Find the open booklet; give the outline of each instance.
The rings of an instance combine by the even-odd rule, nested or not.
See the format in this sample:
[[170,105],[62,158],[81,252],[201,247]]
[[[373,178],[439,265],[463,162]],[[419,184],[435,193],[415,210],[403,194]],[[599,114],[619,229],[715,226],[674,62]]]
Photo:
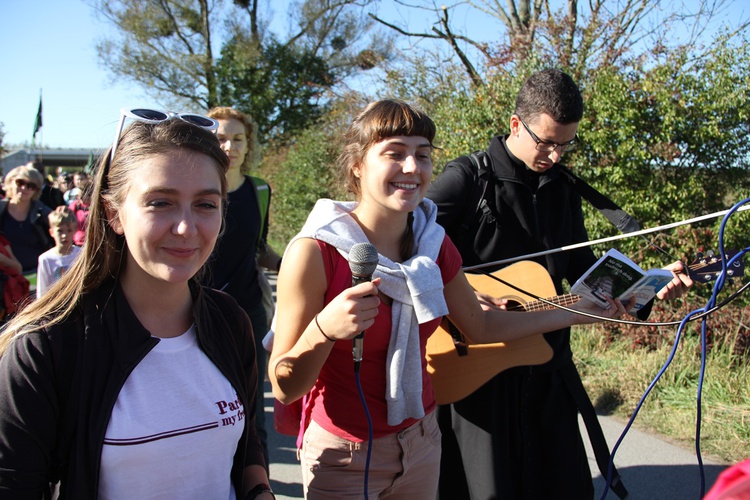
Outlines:
[[607,305],[603,296],[618,298],[625,304],[632,296],[636,297],[635,306],[628,311],[632,313],[644,307],[656,294],[663,287],[672,280],[673,275],[670,271],[663,269],[652,269],[646,272],[630,259],[615,249],[609,249],[571,288],[571,293],[587,298],[603,307]]

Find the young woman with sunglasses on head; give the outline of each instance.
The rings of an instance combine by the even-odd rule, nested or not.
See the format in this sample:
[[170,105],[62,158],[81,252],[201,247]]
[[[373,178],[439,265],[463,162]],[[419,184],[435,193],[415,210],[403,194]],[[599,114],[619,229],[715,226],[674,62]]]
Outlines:
[[[424,112],[402,101],[386,100],[370,104],[356,117],[345,136],[345,145],[339,161],[356,202],[318,201],[303,228],[287,248],[277,284],[278,310],[285,312],[277,317],[269,372],[275,396],[286,405],[304,397],[301,428],[305,429],[300,451],[305,495],[308,499],[363,498],[363,491],[373,498],[435,499],[437,491],[440,457],[440,433],[434,414],[436,403],[425,360],[426,341],[445,315],[474,343],[498,342],[553,330],[571,324],[593,321],[585,316],[562,310],[521,313],[507,312],[494,307],[497,303],[480,303],[462,271],[459,252],[436,221],[437,207],[424,196],[432,176],[432,155],[435,125]],[[353,285],[348,256],[355,245],[368,242],[377,249],[377,267],[372,281]],[[610,301],[608,311],[581,300],[573,307],[611,318],[625,313],[622,303]],[[366,331],[361,361],[354,360],[352,338]]]
[[0,229],[10,243],[15,256],[21,263],[24,274],[35,273],[38,263],[38,257],[55,244],[49,235],[48,215],[52,210],[40,201],[43,176],[30,163],[13,169],[5,176],[4,187],[7,197],[0,201]]
[[79,499],[109,498],[170,499],[175,498],[272,499],[259,440],[254,431],[256,371],[254,345],[250,323],[235,301],[221,292],[203,288],[196,279],[221,230],[226,181],[227,158],[211,131],[217,123],[204,117],[133,110],[126,115],[137,120],[118,137],[110,152],[101,157],[94,183],[86,239],[80,257],[66,275],[42,297],[20,312],[3,330],[0,345],[0,498],[49,498],[53,490],[60,498]]

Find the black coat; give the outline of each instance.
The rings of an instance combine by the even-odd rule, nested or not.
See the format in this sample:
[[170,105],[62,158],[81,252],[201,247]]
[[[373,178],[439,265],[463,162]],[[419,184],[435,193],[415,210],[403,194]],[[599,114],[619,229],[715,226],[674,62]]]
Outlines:
[[[443,172],[432,184],[426,196],[438,205],[438,220],[459,249],[465,266],[472,266],[521,256],[546,250],[554,249],[589,240],[584,224],[580,197],[555,167],[538,177],[538,187],[535,192],[530,186],[527,177],[537,175],[526,171],[525,167],[507,151],[502,137],[494,137],[488,149],[494,170],[494,176],[489,185],[487,198],[491,206],[491,214],[482,213],[474,219],[474,223],[466,229],[461,228],[467,210],[476,211],[469,205],[474,187],[477,181],[475,170],[466,156],[447,164]],[[563,279],[573,284],[597,259],[590,248],[585,247],[571,251],[554,253],[532,259],[545,267],[552,278],[557,294],[561,294]],[[571,357],[566,334],[552,333],[545,336],[555,350],[555,361],[563,361]],[[502,266],[491,266],[484,269],[490,271]]]
[[[499,374],[463,400],[438,408],[438,417],[443,437],[439,499],[503,500],[560,498],[584,499],[593,497],[593,487],[587,457],[578,426],[578,411],[588,400],[573,363],[570,347],[570,328],[544,335],[554,351],[553,359],[544,365],[512,368]],[[506,149],[503,137],[494,137],[488,148],[494,170],[487,196],[490,210],[478,217],[464,215],[476,212],[475,206],[469,207],[478,180],[470,159],[464,157],[449,163],[442,174],[434,181],[426,196],[438,205],[438,219],[461,252],[465,267],[517,257],[589,240],[584,224],[580,197],[555,167],[540,175],[530,171]],[[547,269],[560,295],[564,279],[572,283],[597,260],[591,249],[585,247],[574,251],[554,253],[534,259]]]
[[[52,212],[50,208],[39,200],[34,200],[30,208],[28,218],[36,241],[35,246],[35,255],[30,255],[22,256],[14,246],[14,241],[10,238],[8,238],[14,251],[14,255],[23,263],[28,263],[24,267],[24,272],[32,271],[36,269],[39,255],[48,249],[53,247],[55,243],[49,232],[49,224],[48,215]],[[0,200],[0,229],[4,228],[4,221],[6,217],[12,217],[7,213],[9,201],[7,198]]]
[[[14,340],[0,360],[0,453],[0,498],[40,499],[50,483],[60,479],[60,498],[81,500],[97,498],[100,457],[109,417],[121,388],[132,370],[158,342],[139,322],[120,288],[109,284],[81,299],[81,304],[68,319],[51,327],[24,334]],[[235,458],[231,475],[239,499],[242,491],[242,474],[245,467],[254,464],[264,465],[262,446],[256,436],[254,423],[257,377],[254,342],[248,318],[228,295],[214,290],[194,288],[193,314],[198,342],[201,348],[235,388],[248,416]]]
[[45,205],[54,210],[56,207],[65,205],[65,202],[63,194],[59,189],[45,182],[42,188],[40,199]]

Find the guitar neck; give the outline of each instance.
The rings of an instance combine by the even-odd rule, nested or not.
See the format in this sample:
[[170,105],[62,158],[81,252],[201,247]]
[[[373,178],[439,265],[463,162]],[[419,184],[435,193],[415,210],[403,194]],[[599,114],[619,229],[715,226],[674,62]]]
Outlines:
[[[547,298],[546,297],[545,301],[539,300],[532,301],[524,304],[521,304],[509,310],[520,310],[528,312],[535,311],[548,310],[552,309],[557,305],[568,307],[576,303],[581,298],[577,295],[571,294],[565,294]],[[550,302],[555,305],[547,303]]]

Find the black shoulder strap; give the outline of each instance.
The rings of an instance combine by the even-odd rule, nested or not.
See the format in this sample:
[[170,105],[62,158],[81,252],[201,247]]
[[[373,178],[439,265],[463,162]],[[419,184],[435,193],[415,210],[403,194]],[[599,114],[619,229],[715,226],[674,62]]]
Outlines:
[[486,195],[493,169],[489,155],[484,151],[476,151],[471,153],[468,157],[476,173],[475,183],[465,209],[463,218],[460,227],[462,235],[471,229],[480,212],[484,212],[488,217],[489,222],[494,222],[494,216],[490,208],[486,199]]
[[558,164],[559,169],[563,175],[577,192],[593,206],[623,233],[627,233],[640,230],[640,226],[636,219],[626,212],[607,197],[598,191],[573,173],[570,169],[563,165]]
[[619,473],[613,463],[609,472],[610,451],[595,410],[585,389],[575,366],[571,361],[560,369],[562,380],[575,401],[587,429],[591,446],[602,477],[606,480],[611,472],[610,480],[607,486],[621,499],[628,497],[628,492],[623,483]]
[[260,231],[258,239],[258,245],[261,245],[267,219],[267,215],[270,208],[270,196],[271,196],[269,184],[264,180],[258,177],[248,176],[255,189],[260,215]]
[[[623,233],[628,233],[640,230],[640,226],[636,219],[621,208],[609,198],[598,191],[572,172],[568,167],[558,163],[560,172],[578,194],[595,208],[616,227]],[[462,219],[461,228],[462,233],[469,231],[480,212],[484,212],[491,223],[494,217],[485,195],[489,185],[493,169],[490,156],[484,151],[472,152],[468,157],[476,172],[476,182]]]

